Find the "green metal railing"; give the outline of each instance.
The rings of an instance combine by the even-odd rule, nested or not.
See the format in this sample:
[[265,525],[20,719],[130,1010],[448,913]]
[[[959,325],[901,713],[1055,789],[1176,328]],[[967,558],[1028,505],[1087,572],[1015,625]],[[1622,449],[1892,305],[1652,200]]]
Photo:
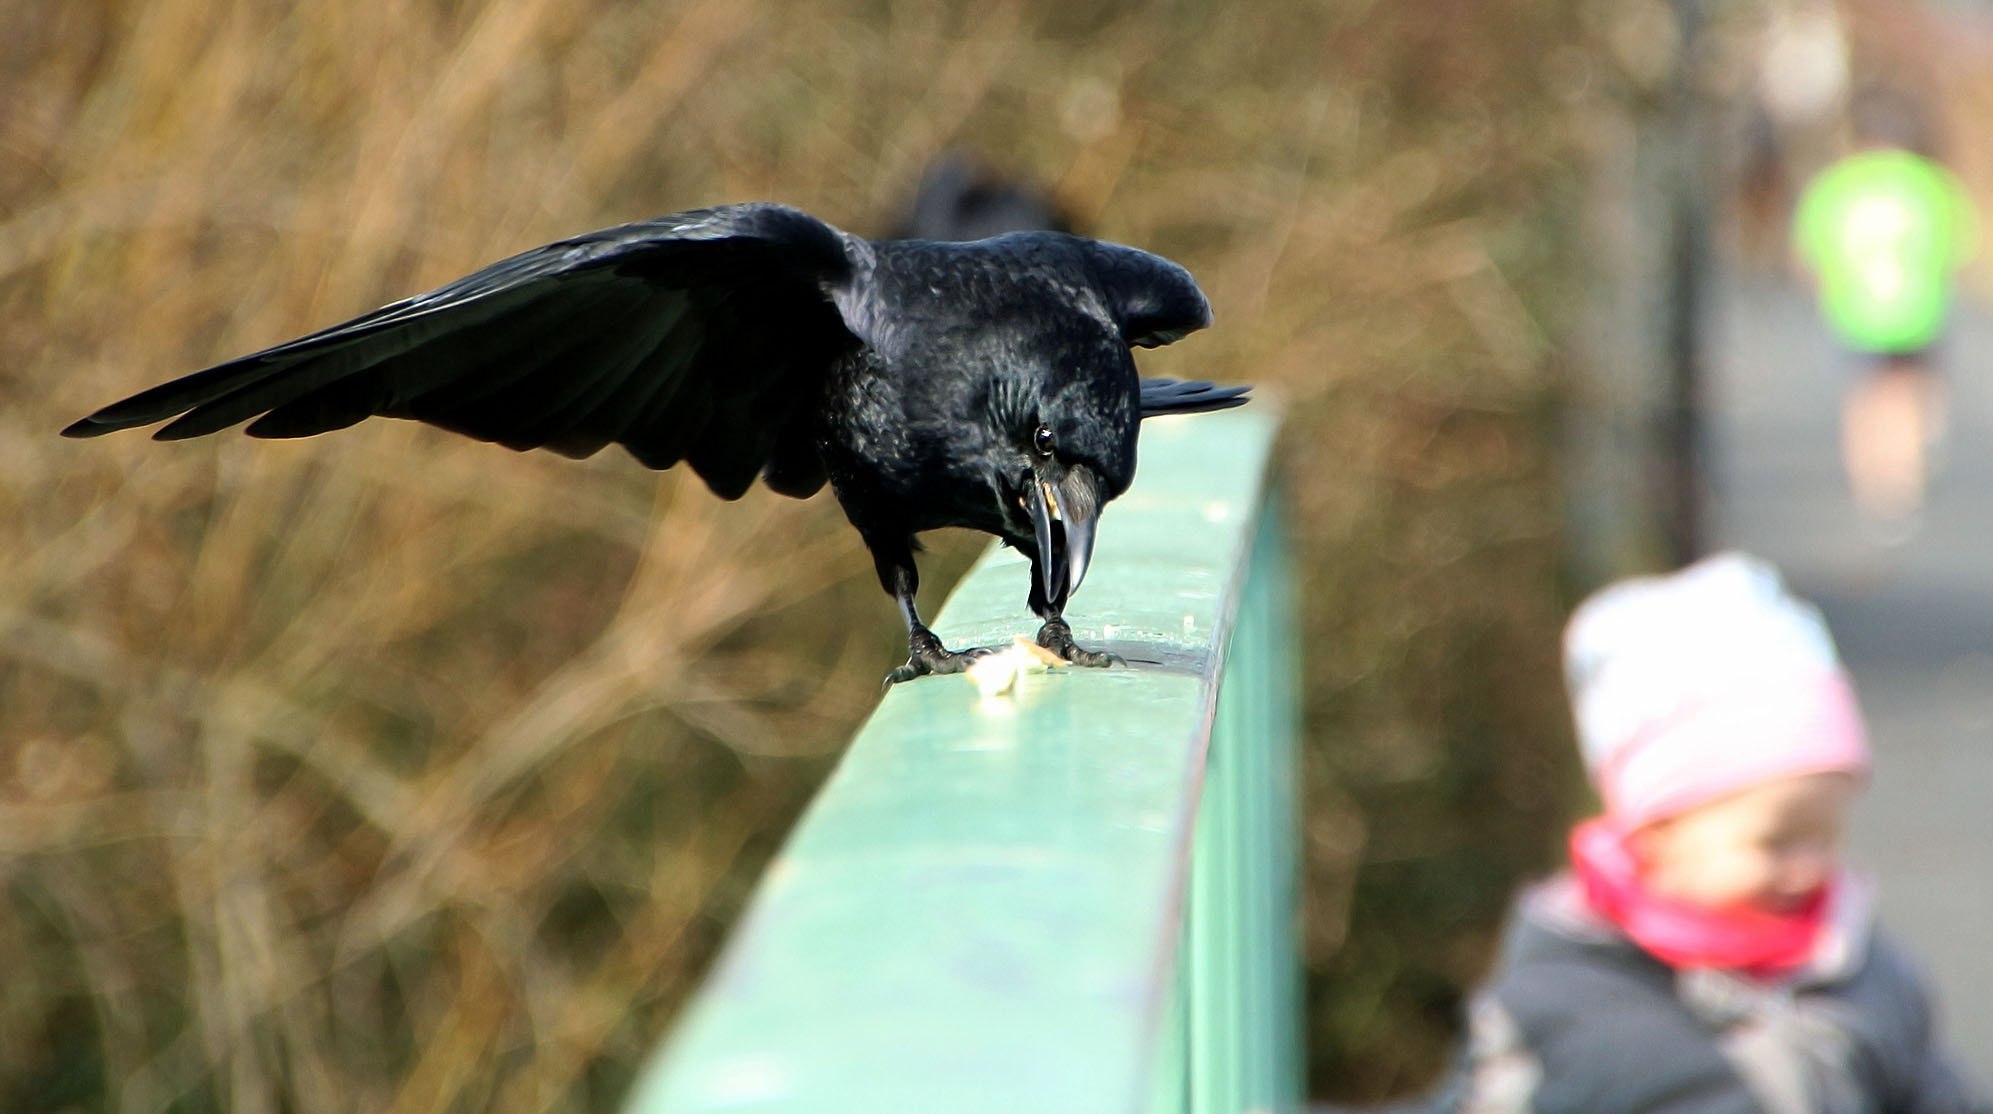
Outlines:
[[[744,1112],[910,1114],[1282,1111],[1299,1107],[1301,1075],[1296,945],[1295,650],[1281,527],[1266,485],[1274,416],[1263,402],[1237,411],[1146,423],[1137,484],[1105,513],[1093,569],[1071,615],[1079,641],[1149,662],[1108,670],[1064,669],[1024,676],[1012,696],[989,698],[961,677],[924,678],[889,691],[770,868],[719,964],[630,1099],[630,1114]],[[934,627],[949,645],[1001,643],[1036,626],[1022,607],[1029,567],[1014,552],[994,547],[953,593]]]

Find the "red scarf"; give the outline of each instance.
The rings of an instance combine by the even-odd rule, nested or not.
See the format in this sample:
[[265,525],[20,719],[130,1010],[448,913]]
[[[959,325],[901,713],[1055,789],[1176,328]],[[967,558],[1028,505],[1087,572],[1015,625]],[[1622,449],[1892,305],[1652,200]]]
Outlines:
[[1742,971],[1759,979],[1778,976],[1802,966],[1814,953],[1828,906],[1828,886],[1792,913],[1777,913],[1756,909],[1710,910],[1653,894],[1645,888],[1625,835],[1604,816],[1581,823],[1570,834],[1570,856],[1588,904],[1651,955],[1676,968],[1718,968]]

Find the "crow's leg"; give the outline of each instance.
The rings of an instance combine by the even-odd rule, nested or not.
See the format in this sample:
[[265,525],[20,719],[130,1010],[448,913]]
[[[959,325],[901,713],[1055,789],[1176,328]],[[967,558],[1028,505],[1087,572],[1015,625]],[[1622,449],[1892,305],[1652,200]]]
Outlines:
[[995,651],[996,647],[976,647],[957,652],[946,649],[938,638],[920,619],[915,604],[918,576],[910,539],[900,540],[897,544],[883,543],[869,536],[865,539],[872,550],[881,584],[897,603],[908,628],[909,660],[893,670],[883,679],[886,686],[931,674],[960,673],[976,660]]
[[1062,606],[1051,604],[1043,594],[1042,578],[1037,575],[1035,559],[1029,607],[1045,621],[1036,635],[1037,644],[1056,653],[1073,665],[1091,667],[1106,667],[1114,665],[1126,665],[1125,659],[1111,652],[1089,650],[1075,644],[1070,626],[1062,617]]

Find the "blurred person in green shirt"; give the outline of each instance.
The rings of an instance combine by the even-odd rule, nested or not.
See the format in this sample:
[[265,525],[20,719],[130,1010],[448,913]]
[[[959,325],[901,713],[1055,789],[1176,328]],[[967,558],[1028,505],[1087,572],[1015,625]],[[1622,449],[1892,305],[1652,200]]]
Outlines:
[[1971,204],[1955,177],[1921,149],[1930,147],[1920,111],[1900,94],[1872,90],[1858,97],[1850,112],[1856,149],[1815,176],[1799,199],[1793,224],[1794,255],[1815,281],[1821,315],[1838,340],[1866,365],[1843,401],[1842,455],[1856,508],[1882,540],[1905,540],[1914,529],[1923,501],[1929,453],[1943,434],[1945,396],[1932,359],[1947,322],[1958,268],[1974,253],[1978,224]]

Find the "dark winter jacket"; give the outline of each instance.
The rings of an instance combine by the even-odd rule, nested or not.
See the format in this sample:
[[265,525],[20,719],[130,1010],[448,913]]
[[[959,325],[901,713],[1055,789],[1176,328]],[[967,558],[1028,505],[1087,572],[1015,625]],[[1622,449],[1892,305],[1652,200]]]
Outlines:
[[1574,880],[1566,875],[1527,892],[1513,917],[1498,972],[1470,1006],[1468,1043],[1460,1071],[1441,1096],[1440,1110],[1513,1114],[1993,1114],[1993,1106],[1972,1095],[1940,1051],[1922,982],[1906,956],[1876,930],[1869,900],[1859,884],[1845,885],[1813,961],[1789,978],[1771,985],[1721,970],[1674,970],[1640,949],[1587,907]]

